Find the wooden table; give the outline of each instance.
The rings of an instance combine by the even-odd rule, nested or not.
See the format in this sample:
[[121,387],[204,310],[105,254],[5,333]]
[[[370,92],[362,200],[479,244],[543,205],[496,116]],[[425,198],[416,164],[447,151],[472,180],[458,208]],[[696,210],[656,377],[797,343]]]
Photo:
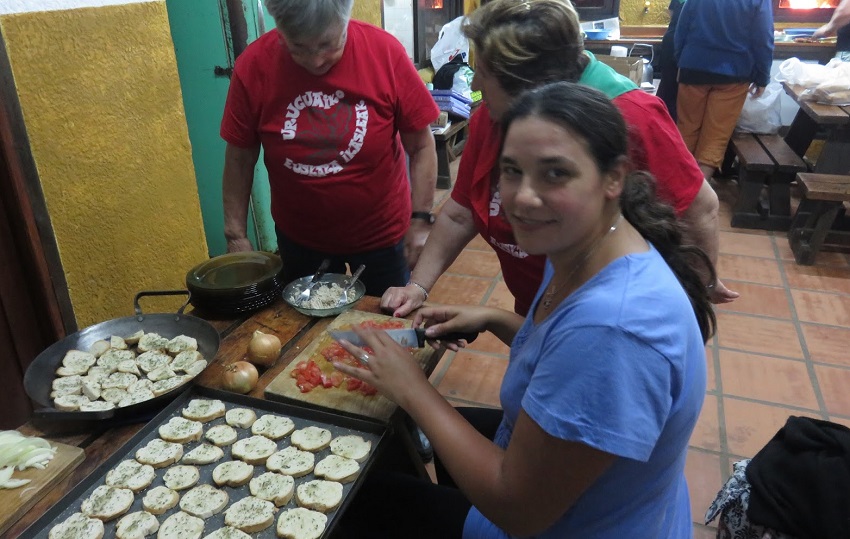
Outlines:
[[785,137],[785,142],[802,158],[818,133],[823,131],[827,133],[826,141],[813,172],[831,174],[850,174],[850,106],[823,105],[809,101],[804,101],[799,98],[807,88],[797,85],[793,85],[783,82],[783,87],[786,93],[798,103],[800,107]]
[[[225,365],[244,358],[247,344],[256,329],[271,330],[279,336],[284,345],[281,357],[275,365],[261,374],[257,385],[248,395],[263,400],[265,387],[295,358],[302,349],[325,330],[333,318],[316,319],[300,314],[280,300],[270,306],[248,317],[225,320],[208,320],[221,334],[221,345],[215,359],[195,381],[202,386],[220,389],[221,375]],[[30,423],[24,425],[18,430],[27,435],[36,435],[51,440],[83,448],[86,458],[75,470],[9,528],[6,538],[27,537],[25,530],[50,507],[91,473],[145,426],[145,422],[71,435],[54,435]],[[391,450],[385,451],[396,465],[401,459],[411,473],[427,474],[406,430],[399,425],[403,412],[399,408],[392,420]],[[379,313],[380,298],[366,296],[354,307],[361,311]],[[437,351],[426,366],[426,370],[430,375],[443,353]]]

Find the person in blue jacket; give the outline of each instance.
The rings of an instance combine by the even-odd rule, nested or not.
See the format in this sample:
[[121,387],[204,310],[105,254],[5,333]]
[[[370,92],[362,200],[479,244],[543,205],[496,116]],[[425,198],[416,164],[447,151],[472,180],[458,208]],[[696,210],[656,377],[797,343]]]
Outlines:
[[768,83],[774,47],[772,5],[770,0],[688,0],[683,6],[674,38],[679,71],[679,89],[677,103],[677,124],[687,146],[696,158],[706,178],[711,178],[723,159],[727,145],[748,94],[759,97]]

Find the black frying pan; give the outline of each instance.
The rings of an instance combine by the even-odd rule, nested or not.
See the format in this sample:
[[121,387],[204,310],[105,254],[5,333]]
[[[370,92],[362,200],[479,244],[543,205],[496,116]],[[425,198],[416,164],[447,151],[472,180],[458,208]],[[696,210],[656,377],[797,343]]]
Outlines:
[[[24,387],[31,400],[47,408],[34,411],[34,420],[89,422],[107,421],[112,424],[147,419],[187,388],[187,383],[152,399],[128,406],[104,411],[87,412],[55,410],[52,406],[51,392],[56,370],[67,352],[74,349],[88,351],[94,342],[114,335],[126,337],[142,329],[145,333],[153,332],[170,339],[181,334],[197,339],[199,351],[208,363],[214,359],[220,344],[219,334],[211,324],[199,318],[183,313],[191,298],[190,291],[145,291],[137,293],[133,302],[136,315],[99,323],[67,336],[41,352],[30,365],[24,377]],[[144,296],[159,296],[164,295],[188,295],[187,300],[175,313],[143,314],[138,300]]]

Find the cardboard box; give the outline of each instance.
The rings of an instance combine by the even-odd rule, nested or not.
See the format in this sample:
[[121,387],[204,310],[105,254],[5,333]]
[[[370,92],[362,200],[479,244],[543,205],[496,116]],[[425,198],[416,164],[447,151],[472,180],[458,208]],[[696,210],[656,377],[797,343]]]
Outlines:
[[642,81],[644,66],[642,57],[615,57],[607,55],[595,55],[596,59],[610,66],[618,73],[629,78],[639,87]]

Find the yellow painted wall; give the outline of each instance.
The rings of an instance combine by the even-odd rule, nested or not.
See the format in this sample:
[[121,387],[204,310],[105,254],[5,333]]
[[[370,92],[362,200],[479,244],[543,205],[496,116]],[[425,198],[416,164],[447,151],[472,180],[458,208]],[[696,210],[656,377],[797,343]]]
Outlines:
[[352,18],[363,21],[382,28],[382,0],[355,0],[352,10]]
[[665,26],[669,24],[670,18],[667,11],[669,0],[649,0],[648,12],[644,14],[645,4],[646,0],[621,0],[620,5],[620,25],[625,26],[652,25],[658,25]]
[[[185,272],[208,257],[174,52],[163,0],[103,7],[17,14],[0,17],[0,27],[4,36],[32,150],[63,265],[75,314],[80,327],[132,313],[132,297],[139,290],[184,288]],[[173,310],[179,301],[152,299],[142,303],[147,312]]]

